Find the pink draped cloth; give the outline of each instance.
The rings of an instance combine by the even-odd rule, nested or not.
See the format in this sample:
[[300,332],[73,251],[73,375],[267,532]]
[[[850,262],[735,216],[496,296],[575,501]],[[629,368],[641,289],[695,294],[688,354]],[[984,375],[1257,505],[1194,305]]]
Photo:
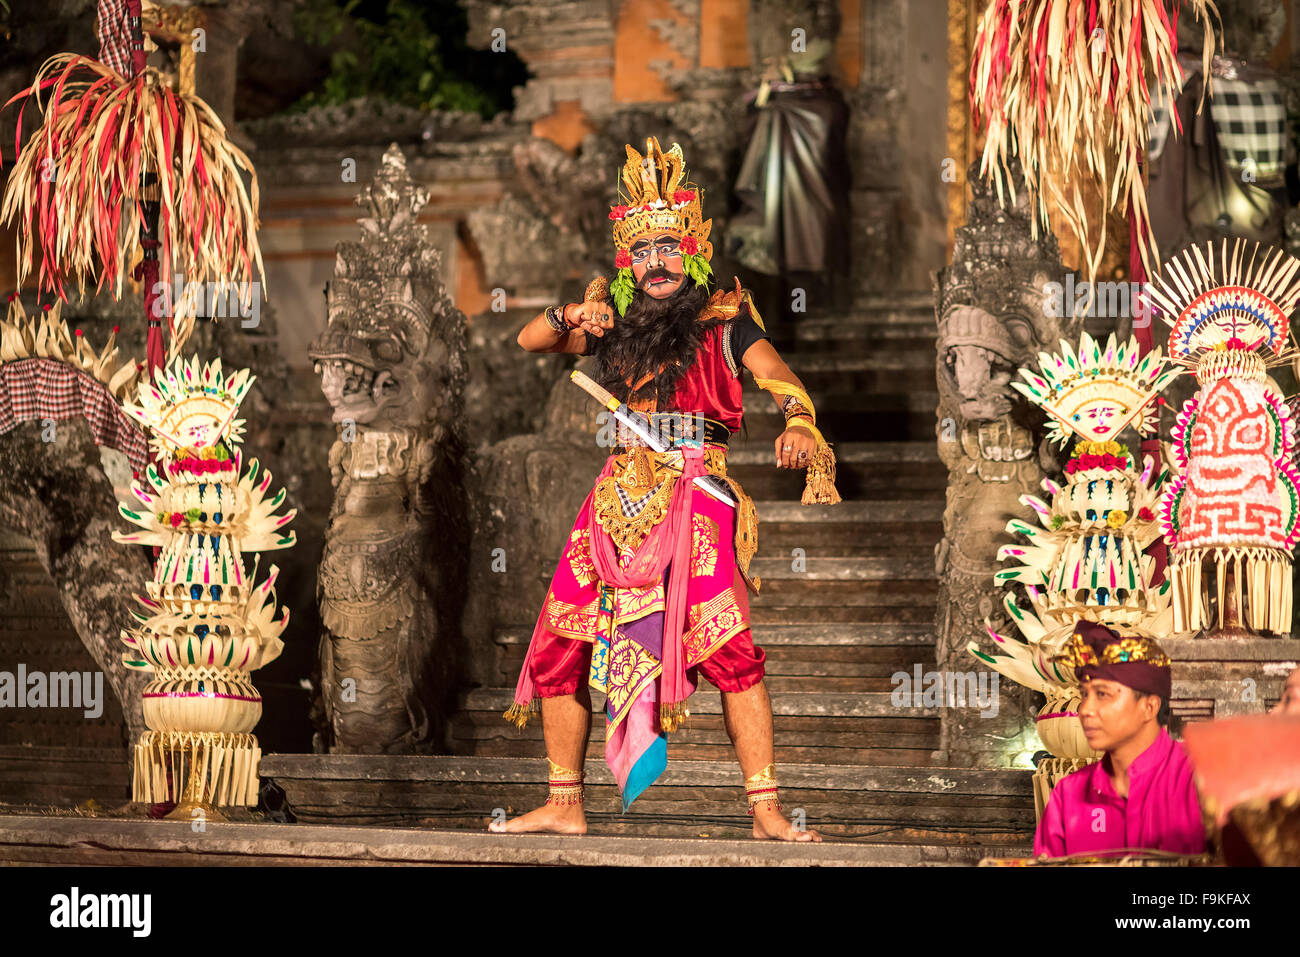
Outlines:
[[[676,482],[668,515],[657,525],[636,550],[629,563],[620,564],[614,544],[607,534],[592,534],[591,558],[599,579],[616,587],[643,587],[661,580],[670,562],[680,569],[688,568],[691,552],[691,524],[695,494],[708,494],[696,489],[693,479],[706,474],[702,448],[683,447],[677,450],[683,454],[682,471]],[[662,714],[682,706],[694,689],[686,675],[686,664],[680,642],[688,604],[688,574],[668,576],[663,630],[662,673],[659,684],[659,703]],[[538,620],[516,690],[515,703],[526,708],[536,696],[532,675],[532,661],[546,630],[546,617],[544,613]],[[594,503],[594,486],[580,510],[579,525],[595,528],[592,512]],[[613,471],[615,457],[611,456],[596,481],[596,486]]]
[[1079,854],[1097,854],[1125,849],[1156,850],[1179,854],[1199,854],[1205,851],[1205,833],[1191,767],[1182,744],[1173,741],[1164,727],[1155,741],[1129,767],[1129,794],[1120,798],[1110,781],[1108,758],[1066,776],[1053,790],[1035,835],[1035,856],[1061,857]]

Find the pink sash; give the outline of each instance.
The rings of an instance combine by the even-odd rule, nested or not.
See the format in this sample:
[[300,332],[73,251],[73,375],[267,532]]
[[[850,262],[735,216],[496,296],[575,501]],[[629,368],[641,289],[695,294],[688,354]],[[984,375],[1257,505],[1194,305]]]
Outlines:
[[[677,479],[669,512],[634,552],[626,569],[620,566],[614,543],[606,532],[597,533],[593,515],[595,487],[612,472],[615,457],[610,456],[581,509],[591,530],[591,557],[601,582],[622,588],[647,586],[661,580],[670,563],[674,571],[666,586],[660,685],[660,722],[665,731],[675,730],[685,712],[685,702],[690,693],[681,639],[686,618],[691,546],[691,526],[696,477],[706,474],[702,447],[683,446],[673,450],[683,453],[683,471]],[[535,694],[532,678],[532,657],[545,627],[543,614],[538,620],[520,675],[515,697],[515,707],[524,711],[530,710]]]

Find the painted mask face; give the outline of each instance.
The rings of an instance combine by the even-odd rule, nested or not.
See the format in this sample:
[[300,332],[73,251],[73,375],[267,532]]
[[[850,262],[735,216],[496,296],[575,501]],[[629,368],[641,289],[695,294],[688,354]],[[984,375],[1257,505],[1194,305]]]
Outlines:
[[656,237],[640,237],[630,248],[633,278],[637,287],[653,298],[664,299],[674,294],[683,284],[685,277],[679,238],[669,234],[663,234]]
[[1119,406],[1108,400],[1096,400],[1083,405],[1073,413],[1071,423],[1076,431],[1095,441],[1105,441],[1110,439],[1122,423],[1123,419]]

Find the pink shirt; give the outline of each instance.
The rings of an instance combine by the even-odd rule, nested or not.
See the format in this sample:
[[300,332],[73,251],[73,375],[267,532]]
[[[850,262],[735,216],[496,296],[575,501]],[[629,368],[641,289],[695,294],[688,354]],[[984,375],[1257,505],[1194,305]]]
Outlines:
[[1106,759],[1068,775],[1056,785],[1046,806],[1035,836],[1034,855],[1058,857],[1083,853],[1096,853],[1124,848],[1154,850],[1183,854],[1197,854],[1205,851],[1205,834],[1191,767],[1181,743],[1174,742],[1163,727],[1157,738],[1129,767],[1129,796],[1121,798],[1115,791],[1105,767]]

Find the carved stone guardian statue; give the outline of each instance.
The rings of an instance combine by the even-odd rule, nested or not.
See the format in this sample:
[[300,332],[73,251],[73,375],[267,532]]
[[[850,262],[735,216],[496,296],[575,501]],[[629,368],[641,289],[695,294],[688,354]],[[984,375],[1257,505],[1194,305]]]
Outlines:
[[344,753],[410,753],[436,749],[456,663],[448,635],[456,627],[446,611],[451,583],[434,549],[452,546],[462,536],[452,524],[463,511],[440,501],[455,492],[461,445],[458,429],[464,385],[465,316],[453,305],[438,277],[440,257],[417,218],[429,195],[410,178],[402,152],[390,146],[374,179],[356,198],[368,215],[360,219],[362,240],[338,243],[335,276],[327,286],[327,328],[308,348],[339,431],[328,457],[336,493],[320,566],[318,592],[324,631],[320,645],[321,693],[331,739],[317,746]]

